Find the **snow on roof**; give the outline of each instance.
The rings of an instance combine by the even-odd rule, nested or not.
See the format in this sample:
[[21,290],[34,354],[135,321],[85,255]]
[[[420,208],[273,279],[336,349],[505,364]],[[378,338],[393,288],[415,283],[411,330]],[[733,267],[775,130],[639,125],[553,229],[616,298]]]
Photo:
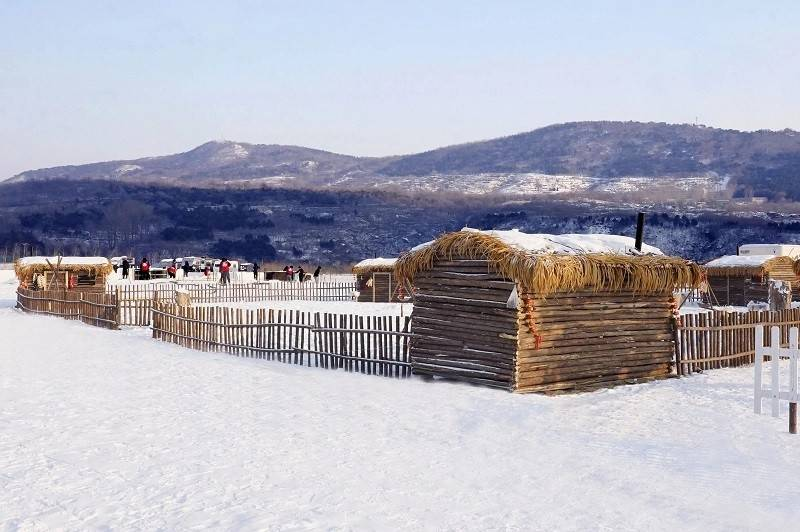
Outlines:
[[417,272],[433,268],[437,257],[460,257],[468,259],[485,258],[490,268],[500,273],[506,278],[520,281],[531,291],[540,294],[547,294],[559,291],[573,292],[585,288],[614,291],[629,290],[639,293],[664,293],[679,287],[698,287],[702,279],[702,269],[696,264],[683,258],[666,256],[656,247],[645,245],[641,251],[636,250],[634,238],[607,234],[526,234],[517,230],[505,231],[482,231],[466,228],[460,231],[444,234],[432,242],[417,247],[401,256],[395,266],[395,273],[402,279],[413,280]]
[[777,257],[774,255],[726,255],[713,260],[705,264],[706,267],[719,268],[734,268],[738,267],[749,268],[757,268],[762,266],[767,262]]
[[[67,256],[62,256],[60,266],[101,266],[110,265],[109,259],[105,257],[89,257]],[[32,256],[18,259],[19,266],[31,266],[42,265],[47,266],[47,260],[54,266],[59,262],[59,257],[55,256],[48,257],[40,256]]]
[[[465,227],[462,231],[480,233],[498,238],[508,245],[514,248],[536,254],[543,253],[569,254],[602,253],[634,255],[646,254],[663,255],[660,249],[643,243],[641,252],[635,249],[635,239],[630,237],[604,234],[563,234],[559,235],[547,234],[530,234],[521,232],[517,229],[507,230],[487,230],[483,231]],[[411,251],[417,251],[431,245],[434,241],[415,246]]]
[[360,272],[374,270],[392,270],[398,258],[373,258],[371,259],[365,259],[353,266],[353,272]]

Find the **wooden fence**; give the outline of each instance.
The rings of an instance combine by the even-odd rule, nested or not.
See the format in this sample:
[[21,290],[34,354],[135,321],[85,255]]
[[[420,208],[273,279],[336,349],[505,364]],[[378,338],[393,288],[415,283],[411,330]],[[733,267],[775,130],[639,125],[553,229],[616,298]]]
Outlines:
[[756,347],[756,327],[761,326],[778,326],[780,333],[780,342],[787,346],[790,328],[800,326],[800,309],[789,309],[781,311],[755,311],[743,313],[717,311],[683,315],[678,319],[678,324],[675,355],[676,373],[680,376],[695,372],[726,367],[737,367],[753,363]]
[[17,288],[17,307],[26,312],[56,316],[66,319],[79,320],[90,325],[111,329],[119,329],[119,309],[116,298],[113,294],[107,294],[94,292],[88,293],[65,290],[32,290]]
[[160,283],[138,283],[109,285],[106,292],[115,294],[120,307],[120,323],[124,325],[149,326],[152,320],[151,311],[154,298],[167,303],[175,303],[175,292],[179,289],[189,292],[193,303],[209,303],[304,300],[309,301],[351,301],[355,287],[355,282],[344,283],[310,282],[303,283],[278,281],[261,283],[241,283],[226,285],[205,282],[201,283],[166,282]]
[[268,309],[248,310],[223,307],[180,307],[174,304],[155,301],[153,309],[153,338],[204,351],[222,351],[238,356],[280,361],[287,363],[393,377],[407,377],[411,375],[409,359],[410,318],[397,316],[364,316]]

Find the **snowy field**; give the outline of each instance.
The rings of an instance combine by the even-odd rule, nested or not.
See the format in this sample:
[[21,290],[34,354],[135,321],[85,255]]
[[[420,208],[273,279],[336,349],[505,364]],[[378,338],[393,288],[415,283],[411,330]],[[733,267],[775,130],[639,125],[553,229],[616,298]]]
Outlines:
[[63,320],[21,314],[12,308],[14,283],[0,281],[0,530],[178,530],[196,528],[251,530],[793,530],[800,521],[800,438],[787,434],[786,420],[752,414],[752,369],[722,370],[688,378],[562,397],[525,396],[451,383],[385,379],[192,351],[149,339],[145,330],[107,331]]

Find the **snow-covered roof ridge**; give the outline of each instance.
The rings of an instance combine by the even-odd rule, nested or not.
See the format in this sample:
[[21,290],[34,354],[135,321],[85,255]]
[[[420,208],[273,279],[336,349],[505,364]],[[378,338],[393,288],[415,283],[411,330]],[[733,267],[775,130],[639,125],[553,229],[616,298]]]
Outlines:
[[[61,256],[60,266],[101,266],[110,265],[109,259],[104,257]],[[48,260],[54,267],[59,261],[59,256],[32,256],[18,259],[17,262],[22,266],[47,265]]]
[[793,271],[798,263],[791,257],[784,255],[768,255],[729,255],[717,258],[705,264],[704,267],[708,275],[712,276],[749,275],[763,275],[775,272],[780,271],[791,276]]
[[635,248],[635,240],[630,237],[601,234],[527,234],[517,230],[503,231],[494,230],[486,231],[465,228],[460,231],[443,234],[434,241],[418,246],[399,258],[394,271],[398,277],[412,281],[418,272],[432,269],[439,258],[463,260],[485,259],[489,269],[502,274],[505,278],[515,280],[534,293],[573,292],[584,289],[616,291],[627,290],[637,293],[667,293],[678,287],[698,287],[702,280],[702,269],[694,262],[678,257],[665,256],[657,247],[646,246],[640,251]]
[[[660,249],[643,243],[641,252],[635,249],[635,238],[625,236],[604,234],[564,234],[524,233],[517,229],[505,230],[481,230],[465,227],[460,231],[478,233],[497,238],[510,247],[533,254],[553,253],[558,254],[571,254],[601,253],[631,255],[664,255]],[[420,250],[436,242],[430,241],[412,248],[412,252]]]
[[381,257],[377,258],[365,259],[354,265],[352,269],[354,273],[369,271],[390,271],[394,268],[397,258],[384,258]]
[[757,267],[762,266],[771,260],[775,259],[777,255],[727,255],[711,260],[704,265],[707,267]]
[[517,229],[507,230],[489,230],[483,231],[465,227],[462,231],[473,231],[493,236],[498,238],[508,245],[518,249],[534,253],[558,253],[571,254],[594,253],[607,253],[633,255],[646,254],[663,255],[661,249],[643,243],[641,252],[635,249],[635,238],[625,236],[604,234],[533,234],[521,232]]

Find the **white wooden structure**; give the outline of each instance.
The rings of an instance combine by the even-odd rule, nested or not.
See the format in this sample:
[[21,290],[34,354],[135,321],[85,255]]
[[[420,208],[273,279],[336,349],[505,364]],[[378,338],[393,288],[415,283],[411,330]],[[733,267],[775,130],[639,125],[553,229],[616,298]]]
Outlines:
[[[789,337],[788,348],[781,347],[780,327],[776,326],[771,327],[770,334],[770,346],[764,346],[764,326],[756,326],[756,341],[755,371],[754,380],[754,412],[760,415],[762,408],[762,399],[769,399],[771,403],[771,412],[773,417],[778,417],[780,413],[780,402],[797,403],[800,396],[798,392],[798,357],[800,353],[798,346],[798,327],[792,327],[789,331]],[[788,386],[781,386],[781,358],[788,360],[788,364]],[[762,377],[765,356],[770,357],[768,377],[769,386],[765,388]],[[787,377],[784,371],[784,380]]]

